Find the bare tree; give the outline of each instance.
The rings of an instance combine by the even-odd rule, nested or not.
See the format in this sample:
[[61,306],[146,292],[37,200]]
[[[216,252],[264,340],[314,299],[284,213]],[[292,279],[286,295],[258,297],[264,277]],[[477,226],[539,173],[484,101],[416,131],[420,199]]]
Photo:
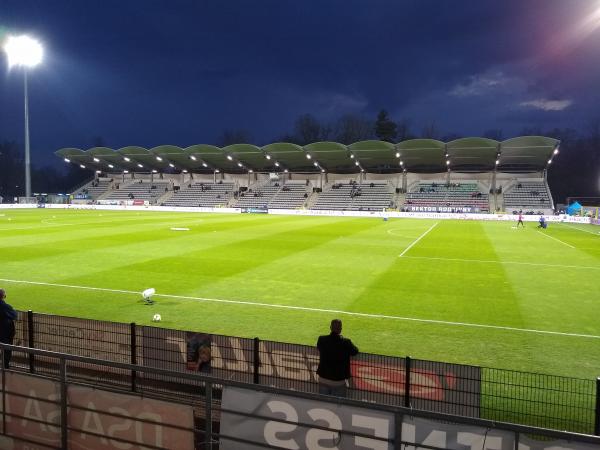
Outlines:
[[247,143],[251,141],[251,136],[249,132],[245,130],[239,129],[237,130],[225,129],[217,141],[217,146],[223,147],[234,144]]
[[421,137],[424,138],[435,139],[439,139],[441,134],[435,122],[436,121],[431,121],[424,126],[422,130]]
[[336,122],[334,130],[334,139],[338,142],[348,145],[359,141],[371,139],[373,138],[373,124],[369,120],[357,115],[351,114],[347,114],[343,116]]

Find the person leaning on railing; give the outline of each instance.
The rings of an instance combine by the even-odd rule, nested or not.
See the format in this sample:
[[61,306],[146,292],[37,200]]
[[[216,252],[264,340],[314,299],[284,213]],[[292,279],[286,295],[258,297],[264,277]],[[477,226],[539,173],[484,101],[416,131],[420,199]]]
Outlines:
[[358,348],[354,345],[350,339],[342,337],[341,333],[342,329],[342,322],[338,319],[333,319],[330,326],[331,334],[318,337],[317,347],[319,351],[320,357],[317,373],[319,376],[319,394],[345,397],[347,393],[348,378],[351,378],[350,362],[350,358],[359,352]]
[[[5,289],[0,289],[0,342],[12,345],[15,334],[15,326],[14,322],[17,317],[17,313],[12,307],[12,306],[5,302],[6,294]],[[9,368],[12,351],[4,349],[4,366],[7,370]]]

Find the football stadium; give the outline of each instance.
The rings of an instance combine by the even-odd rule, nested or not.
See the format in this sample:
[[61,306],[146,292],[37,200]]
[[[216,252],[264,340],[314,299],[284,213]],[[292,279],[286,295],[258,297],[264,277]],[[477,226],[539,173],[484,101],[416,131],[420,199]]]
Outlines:
[[[326,334],[332,318],[343,320],[344,331],[361,350],[352,362],[348,399],[423,411],[427,414],[447,414],[509,424],[510,432],[564,439],[573,437],[551,429],[594,434],[598,423],[595,361],[600,357],[597,288],[600,235],[595,207],[581,207],[570,215],[555,206],[546,177],[561,142],[547,137],[525,136],[501,142],[482,138],[467,138],[449,142],[421,139],[400,142],[364,141],[347,146],[333,142],[319,142],[303,146],[280,142],[261,147],[242,144],[221,148],[205,145],[187,147],[61,149],[55,153],[67,163],[93,170],[93,177],[67,196],[23,197],[18,204],[2,205],[0,241],[4,257],[1,281],[18,312],[15,343],[35,350],[14,349],[12,369],[53,377],[64,363],[72,379],[194,405],[193,439],[175,424],[165,424],[165,432],[199,447],[204,435],[218,436],[222,448],[240,448],[244,440],[214,434],[240,420],[226,406],[240,395],[235,385],[226,391],[213,384],[211,401],[203,382],[190,376],[190,371],[204,372],[220,381],[249,383],[307,395],[316,392],[318,353],[314,346],[318,335]],[[57,365],[48,351],[69,355]],[[199,348],[206,348],[207,365],[199,359]],[[535,439],[526,445],[545,446]]]
[[517,0],[502,2],[382,1],[127,1],[8,0],[0,12],[0,178],[0,450],[600,450],[600,114],[597,81],[600,76],[600,0]]

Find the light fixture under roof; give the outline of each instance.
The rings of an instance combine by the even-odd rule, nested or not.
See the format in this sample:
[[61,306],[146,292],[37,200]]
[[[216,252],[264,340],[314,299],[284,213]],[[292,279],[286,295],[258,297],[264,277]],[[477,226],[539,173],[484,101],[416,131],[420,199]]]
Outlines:
[[273,164],[277,167],[278,167],[281,165],[277,162],[276,162]]
[[288,169],[284,169],[284,173],[288,173]]
[[243,165],[242,164],[238,162],[238,164],[237,162],[238,167],[243,167]]
[[315,167],[318,167],[318,163],[316,162],[313,163]]
[[404,165],[403,161],[400,161],[399,163],[402,167]]
[[125,156],[123,159],[125,160],[123,161],[130,162],[131,161],[130,158]]
[[157,173],[158,172],[155,168],[154,170],[153,168],[152,173]]
[[169,163],[169,167],[174,168],[175,168],[174,164],[173,163]]
[[253,170],[251,169],[250,168],[248,172],[250,173],[253,173]]
[[267,160],[270,160],[271,158],[272,157],[268,154],[266,154],[265,157]]
[[448,160],[446,160],[446,165],[450,165],[450,161]]
[[206,168],[207,167],[209,166],[207,164],[203,162],[202,165],[202,166]]
[[350,154],[350,158],[353,159],[354,159],[355,155],[354,157],[354,154]]
[[183,168],[182,173],[188,173],[188,172],[185,168],[184,170]]
[[130,172],[128,170],[124,170],[123,172],[124,174],[128,174]]
[[231,155],[227,155],[227,159],[230,161],[232,161],[233,157],[232,159]]
[[70,159],[66,158],[64,158],[64,160],[66,163],[70,163],[71,162]]
[[360,163],[357,161],[355,163],[356,166],[359,166]]
[[216,168],[215,173],[220,173],[220,171],[221,170],[217,169]]
[[108,164],[108,167],[112,169],[113,167],[114,169],[114,165],[112,164]]
[[311,155],[310,154],[306,154],[306,158],[309,159],[311,159]]
[[555,153],[555,155],[559,153],[559,150],[560,149],[556,148],[553,153],[554,155]]
[[498,159],[497,161],[496,159],[495,164],[498,165],[500,161]]
[[84,169],[87,167],[83,164],[80,164],[80,168]]
[[140,168],[143,168],[143,165],[139,163],[136,165]]
[[160,156],[156,156],[156,160],[158,161],[162,161],[163,160]]
[[397,151],[395,155],[398,159],[400,157],[400,153],[398,152]]
[[548,159],[548,164],[551,164],[552,162],[551,158],[549,161]]
[[102,173],[101,170],[96,170],[96,174],[101,174]]
[[191,160],[195,161],[198,159],[193,155],[191,155],[190,158]]
[[97,158],[95,157],[94,156],[93,161],[97,163],[101,161]]

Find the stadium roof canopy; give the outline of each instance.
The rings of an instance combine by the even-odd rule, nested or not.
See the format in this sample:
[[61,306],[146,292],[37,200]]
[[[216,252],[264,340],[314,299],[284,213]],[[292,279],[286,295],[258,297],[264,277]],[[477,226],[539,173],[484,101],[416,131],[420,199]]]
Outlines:
[[313,172],[354,173],[362,171],[381,173],[409,172],[440,173],[449,170],[459,172],[482,172],[496,170],[503,172],[536,172],[547,168],[558,151],[559,140],[540,136],[524,136],[501,141],[476,137],[458,139],[447,143],[431,139],[415,139],[394,143],[374,140],[362,141],[347,145],[335,142],[317,142],[302,146],[291,143],[279,142],[260,147],[249,144],[236,144],[221,148],[211,145],[201,144],[183,148],[172,145],[164,145],[148,149],[136,146],[124,147],[116,150],[105,147],[96,147],[85,150],[74,148],[62,148],[55,153],[67,161],[92,169],[108,172],[191,171],[202,173],[211,173],[218,171],[229,173],[266,172]]

